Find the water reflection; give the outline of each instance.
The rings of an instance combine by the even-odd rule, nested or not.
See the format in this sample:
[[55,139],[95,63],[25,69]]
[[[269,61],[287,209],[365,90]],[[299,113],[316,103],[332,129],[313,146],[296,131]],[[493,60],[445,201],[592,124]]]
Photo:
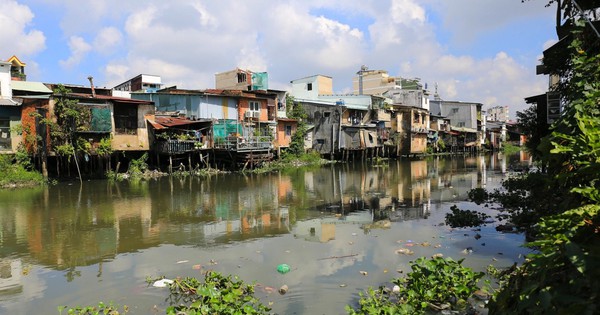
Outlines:
[[[351,280],[346,279],[356,275],[354,268],[395,269],[399,263],[394,251],[400,239],[429,239],[446,232],[449,243],[454,231],[438,226],[450,204],[463,202],[469,190],[476,187],[495,188],[512,165],[528,165],[528,157],[495,155],[410,161],[393,161],[388,165],[374,167],[363,164],[338,164],[312,170],[291,169],[266,175],[221,175],[209,179],[187,178],[165,178],[146,182],[116,183],[93,181],[82,184],[65,184],[39,189],[0,192],[0,242],[0,310],[28,313],[27,306],[16,306],[25,301],[32,301],[31,307],[43,305],[51,309],[60,304],[94,304],[98,298],[116,287],[137,292],[130,295],[116,294],[115,299],[126,297],[125,304],[154,304],[158,293],[150,294],[139,286],[145,277],[161,272],[191,272],[191,268],[173,265],[176,256],[201,257],[205,264],[207,255],[225,262],[212,267],[239,274],[250,281],[272,279],[270,271],[263,270],[263,264],[276,265],[282,259],[277,255],[287,255],[286,259],[302,262],[302,269],[287,276],[286,281],[297,286],[274,308],[283,313],[305,313],[310,311],[341,313],[351,295],[340,291],[332,301],[308,305],[308,300]],[[495,248],[479,246],[481,254],[494,255],[503,247],[517,247],[520,239],[500,235]],[[440,249],[452,254],[457,246],[472,246],[471,241],[458,239]],[[381,274],[368,279],[374,286],[392,276]],[[423,248],[415,254],[430,255],[433,250]],[[365,285],[364,280],[356,279],[356,289]],[[241,266],[255,266],[248,271]],[[95,281],[103,285],[89,285]]]

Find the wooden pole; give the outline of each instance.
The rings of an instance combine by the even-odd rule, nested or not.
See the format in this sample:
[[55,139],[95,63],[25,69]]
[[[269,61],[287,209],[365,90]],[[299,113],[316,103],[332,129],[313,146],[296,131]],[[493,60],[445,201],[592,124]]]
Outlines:
[[80,170],[76,154],[75,153],[75,149],[73,146],[73,154],[75,161],[77,169],[79,175],[80,183],[82,183],[82,179]]

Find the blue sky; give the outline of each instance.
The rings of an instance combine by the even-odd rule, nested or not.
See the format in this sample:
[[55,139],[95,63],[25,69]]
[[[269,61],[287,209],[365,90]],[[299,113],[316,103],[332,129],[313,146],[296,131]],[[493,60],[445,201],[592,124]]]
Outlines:
[[270,88],[287,90],[291,80],[317,74],[333,77],[335,94],[351,92],[353,77],[362,64],[377,70],[387,70],[391,76],[420,77],[432,90],[436,83],[442,99],[481,102],[485,107],[509,105],[513,118],[515,112],[526,108],[523,98],[543,92],[547,85],[548,78],[534,75],[543,50],[555,41],[554,23],[555,7],[546,8],[546,0],[457,0],[292,0],[270,1],[260,0],[230,1],[177,0],[173,1],[61,0],[0,0],[0,58],[5,59],[15,55],[27,64],[28,81],[89,85],[87,77],[92,75],[96,85],[111,87],[141,73],[161,75],[164,85],[195,89],[214,88],[214,74],[240,67],[251,71],[268,71]]

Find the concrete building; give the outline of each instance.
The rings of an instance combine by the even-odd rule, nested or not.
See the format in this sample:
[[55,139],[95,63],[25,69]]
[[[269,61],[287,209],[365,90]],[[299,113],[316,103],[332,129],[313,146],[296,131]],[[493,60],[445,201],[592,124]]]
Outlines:
[[161,77],[157,75],[140,74],[135,77],[128,80],[118,85],[113,88],[113,96],[131,98],[131,92],[141,92],[150,93],[155,92],[163,87]]
[[454,101],[445,101],[437,98],[430,101],[431,114],[447,118],[450,122],[450,131],[453,136],[452,142],[450,146],[461,151],[467,147],[471,147],[480,148],[484,141],[483,131],[485,127],[485,121],[483,120],[482,107],[482,103]]
[[263,90],[268,90],[268,72],[254,72],[237,68],[232,70],[215,74],[215,89],[232,90],[252,91]]
[[12,99],[11,76],[11,69],[12,63],[5,61],[0,61],[0,152],[13,152],[13,147],[15,147],[16,143],[15,135],[11,134],[11,127],[20,123],[20,105]]
[[494,106],[496,107],[492,107],[487,110],[487,121],[506,122],[510,121],[509,120],[509,107],[507,106]]
[[383,95],[393,100],[394,104],[423,108],[429,110],[429,93],[427,90],[427,86],[423,86],[418,78],[409,79],[400,77],[394,77],[389,75],[387,71],[383,70],[370,70],[364,65],[353,79],[353,93],[360,95]]
[[333,95],[333,81],[331,77],[322,75],[315,75],[291,81],[292,85],[292,89],[291,93],[296,99],[313,100],[319,100],[320,95]]

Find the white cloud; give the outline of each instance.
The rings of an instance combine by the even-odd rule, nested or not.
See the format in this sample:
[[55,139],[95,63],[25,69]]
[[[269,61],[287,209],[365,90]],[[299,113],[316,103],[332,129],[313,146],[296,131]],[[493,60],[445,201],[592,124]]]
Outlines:
[[1,59],[5,60],[13,55],[17,55],[20,58],[33,55],[45,49],[45,36],[41,31],[34,29],[28,29],[35,17],[30,8],[15,1],[5,0],[0,0],[1,11],[0,9],[0,51],[2,54]]
[[[526,54],[518,55],[509,48],[514,43],[509,40],[503,43],[507,48],[469,46],[482,37],[493,36],[506,25],[552,15],[554,10],[532,0],[526,3],[489,0],[387,0],[375,1],[317,0],[272,2],[255,0],[241,2],[188,0],[170,1],[147,0],[142,7],[136,3],[113,0],[80,3],[74,0],[36,0],[61,8],[63,37],[70,38],[71,57],[59,63],[64,66],[92,67],[104,70],[104,78],[95,76],[99,82],[119,83],[140,73],[161,74],[164,84],[197,89],[214,87],[214,74],[238,67],[269,72],[270,88],[287,89],[290,80],[316,74],[328,75],[334,78],[334,92],[349,91],[353,77],[361,65],[389,71],[391,75],[421,78],[432,89],[435,82],[439,84],[439,91],[444,99],[482,102],[491,105],[523,104],[523,98],[543,90],[546,79],[535,76],[535,65],[543,47],[535,47]],[[33,17],[30,11],[24,9],[25,15],[13,38],[28,34]],[[92,49],[99,54],[83,59]],[[61,42],[62,38],[56,38],[53,43]],[[5,33],[0,34],[0,44]],[[537,39],[540,43],[548,39]]]
[[399,23],[408,25],[412,25],[415,23],[425,23],[425,12],[424,8],[415,3],[411,0],[392,0],[391,11],[391,16],[394,23]]
[[93,42],[93,48],[97,51],[103,54],[109,54],[115,51],[118,45],[122,44],[123,41],[122,34],[117,28],[113,27],[106,27],[99,31]]
[[78,65],[92,48],[92,46],[85,41],[82,37],[76,36],[72,36],[69,40],[68,46],[71,52],[70,57],[66,60],[62,60],[59,62],[63,67],[67,68],[71,68]]

